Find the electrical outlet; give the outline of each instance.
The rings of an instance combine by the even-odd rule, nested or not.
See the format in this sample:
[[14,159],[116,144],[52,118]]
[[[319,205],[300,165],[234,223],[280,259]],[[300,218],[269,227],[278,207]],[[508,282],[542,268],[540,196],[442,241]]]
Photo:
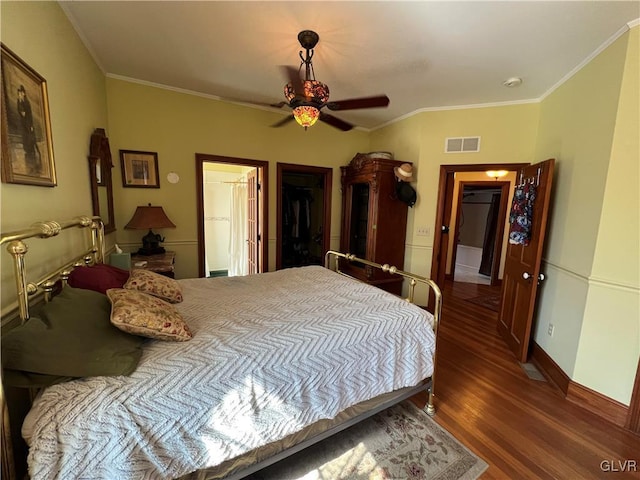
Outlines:
[[553,324],[549,324],[548,329],[548,335],[552,337],[554,333],[554,328],[555,328]]
[[430,232],[430,228],[427,226],[419,226],[417,229],[417,235],[420,236],[429,236]]

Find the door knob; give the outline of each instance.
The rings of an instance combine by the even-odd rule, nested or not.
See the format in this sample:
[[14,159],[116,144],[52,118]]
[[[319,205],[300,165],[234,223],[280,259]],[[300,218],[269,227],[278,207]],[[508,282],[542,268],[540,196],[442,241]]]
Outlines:
[[541,272],[538,276],[538,283],[543,282],[546,278],[544,274],[542,273]]
[[524,272],[522,276],[524,278],[522,279],[528,280],[532,277],[531,276],[528,272]]

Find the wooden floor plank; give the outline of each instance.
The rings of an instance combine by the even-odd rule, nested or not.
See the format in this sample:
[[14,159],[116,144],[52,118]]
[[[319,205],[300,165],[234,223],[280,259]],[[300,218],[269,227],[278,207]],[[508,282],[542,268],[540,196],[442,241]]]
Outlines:
[[[438,342],[438,359],[436,383],[436,421],[490,465],[482,476],[482,480],[501,479],[588,479],[611,478],[617,480],[640,479],[640,437],[616,426],[566,400],[558,388],[545,381],[530,380],[497,332],[497,313],[466,300],[485,294],[495,294],[500,288],[448,281],[443,288],[443,312]],[[636,469],[622,471],[620,462],[635,461]],[[614,471],[606,472],[600,467],[603,461],[614,467]],[[424,403],[425,397],[415,400]]]

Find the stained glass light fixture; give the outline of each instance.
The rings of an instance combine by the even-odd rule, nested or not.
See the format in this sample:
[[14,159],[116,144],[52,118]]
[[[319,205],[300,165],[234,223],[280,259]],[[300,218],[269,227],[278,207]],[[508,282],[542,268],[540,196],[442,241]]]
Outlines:
[[320,115],[320,111],[316,108],[312,106],[306,105],[302,105],[293,109],[293,115],[297,123],[305,128],[312,126],[316,123]]
[[305,73],[304,78],[297,82],[291,81],[284,86],[284,96],[293,108],[293,115],[297,123],[306,129],[316,123],[320,116],[320,107],[329,100],[329,87],[325,84],[316,80],[312,62],[313,50],[319,39],[318,35],[314,32],[306,30],[301,32],[298,36],[299,41],[305,50],[305,57],[300,50],[299,55],[301,59],[300,69],[301,71],[304,65]]
[[281,127],[295,120],[300,125],[306,129],[319,121],[323,122],[342,131],[348,131],[352,129],[353,125],[322,110],[324,108],[334,111],[387,107],[390,99],[385,95],[381,95],[334,101],[329,100],[330,93],[328,85],[316,80],[312,60],[314,49],[319,40],[319,36],[315,31],[303,30],[298,35],[298,39],[303,49],[299,53],[301,62],[298,68],[291,66],[282,65],[281,69],[289,81],[284,85],[284,94],[286,101],[270,104],[271,107],[280,108],[286,106],[292,110],[292,114],[275,123],[272,127]]

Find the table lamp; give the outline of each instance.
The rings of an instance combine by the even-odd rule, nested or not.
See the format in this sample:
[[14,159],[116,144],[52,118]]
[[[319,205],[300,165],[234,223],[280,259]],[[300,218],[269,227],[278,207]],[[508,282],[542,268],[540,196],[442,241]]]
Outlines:
[[165,249],[158,244],[166,240],[158,234],[152,232],[152,228],[174,228],[176,227],[167,216],[161,206],[152,206],[149,203],[148,206],[138,206],[131,219],[124,228],[127,229],[149,229],[148,233],[142,238],[143,246],[138,251],[138,255],[151,255],[165,253]]

